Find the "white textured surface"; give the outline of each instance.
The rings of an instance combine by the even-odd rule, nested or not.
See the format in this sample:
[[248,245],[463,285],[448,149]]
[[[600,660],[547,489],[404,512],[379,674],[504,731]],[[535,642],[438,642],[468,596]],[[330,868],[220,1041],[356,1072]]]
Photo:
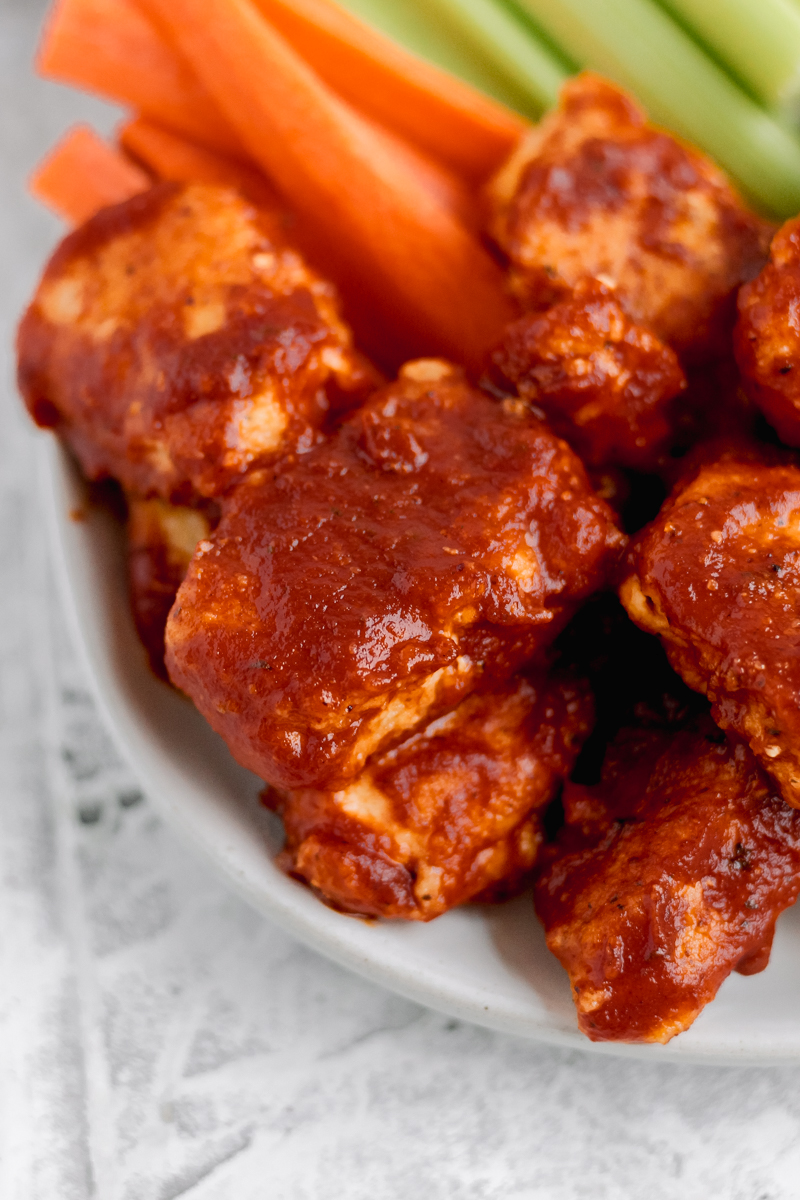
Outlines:
[[667,1200],[794,1200],[800,1193],[800,1068],[726,1069],[605,1060],[538,1047],[446,1020],[358,980],[300,947],[228,894],[164,827],[102,733],[72,654],[51,587],[33,469],[33,437],[13,394],[10,338],[13,324],[57,227],[22,196],[22,178],[47,144],[73,117],[94,115],[107,127],[109,115],[86,99],[30,79],[27,68],[42,7],[38,0],[0,0],[0,207],[3,436],[0,441],[0,1191],[1,1200],[284,1200],[392,1200],[419,1195],[435,1200]]

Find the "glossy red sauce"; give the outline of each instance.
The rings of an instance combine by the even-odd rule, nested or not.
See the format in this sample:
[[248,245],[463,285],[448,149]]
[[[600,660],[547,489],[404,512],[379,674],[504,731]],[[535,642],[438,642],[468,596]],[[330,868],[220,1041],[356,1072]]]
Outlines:
[[541,410],[557,434],[565,438],[589,467],[617,465],[653,470],[675,431],[674,399],[686,386],[686,379],[674,352],[646,329],[635,324],[609,289],[595,280],[579,284],[571,295],[542,314],[531,314],[509,325],[501,347],[492,356],[500,381],[508,381],[523,399]]
[[502,679],[549,643],[577,604],[606,581],[624,543],[605,504],[595,496],[577,457],[519,402],[500,404],[467,386],[459,372],[443,363],[410,364],[397,384],[388,387],[351,418],[330,443],[267,474],[253,475],[224,502],[220,526],[195,557],[167,627],[167,662],[172,680],[187,692],[243,763],[272,783],[285,787],[334,785],[358,773],[366,757],[492,680]]
[[611,749],[601,785],[591,788],[568,784],[564,792],[565,829],[536,887],[536,906],[551,948],[570,975],[581,1030],[594,1041],[665,1041],[689,1026],[733,969],[749,975],[767,966],[776,919],[800,892],[800,814],[785,804],[745,746],[732,744],[709,722],[697,732],[626,730]]
[[794,447],[800,445],[800,324],[797,317],[800,304],[800,217],[785,223],[773,240],[769,263],[753,281],[741,289],[738,302],[739,318],[734,337],[735,353],[749,394],[776,429],[783,440]]
[[261,210],[226,188],[162,184],[115,207],[104,209],[63,241],[50,263],[19,329],[19,386],[34,418],[69,441],[89,479],[113,476],[129,491],[184,502],[220,494],[250,470],[290,450],[310,445],[330,412],[360,402],[378,384],[377,374],[353,351],[350,333],[340,318],[335,290],[309,268],[286,241],[281,213]]
[[722,173],[705,156],[647,122],[644,113],[629,96],[601,77],[583,72],[563,87],[558,107],[535,128],[494,183],[492,232],[511,260],[513,288],[528,307],[546,308],[585,277],[599,278],[614,288],[628,313],[691,361],[707,360],[726,352],[735,315],[736,288],[756,274],[766,259],[771,227],[747,210]]
[[622,589],[622,599],[634,621],[662,637],[672,664],[690,686],[709,695],[715,720],[744,739],[780,787],[785,800],[800,807],[800,615],[800,468],[792,464],[775,464],[734,458],[703,466],[691,481],[678,490],[630,552],[630,574]]
[[586,684],[537,672],[513,680],[503,687],[466,699],[454,712],[435,720],[391,750],[375,756],[359,777],[340,791],[304,790],[281,794],[269,792],[266,801],[282,815],[288,841],[280,860],[285,869],[308,882],[327,902],[349,911],[380,917],[428,920],[469,899],[513,891],[527,879],[542,845],[541,814],[561,780],[569,773],[593,719],[591,697]]

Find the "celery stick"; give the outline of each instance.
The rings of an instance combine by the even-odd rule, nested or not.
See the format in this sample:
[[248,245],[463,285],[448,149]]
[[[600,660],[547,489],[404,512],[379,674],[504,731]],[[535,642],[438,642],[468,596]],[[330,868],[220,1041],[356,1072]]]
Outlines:
[[648,108],[653,119],[703,148],[732,176],[753,201],[774,214],[785,217],[800,211],[800,141],[784,123],[762,110],[653,0],[516,0],[521,9],[530,14],[561,49],[580,65],[598,70],[630,90]]
[[440,22],[461,45],[465,44],[489,61],[517,91],[527,110],[538,113],[556,103],[560,87],[571,72],[570,66],[553,51],[515,14],[493,0],[417,0],[417,7],[429,14],[431,20]]
[[660,0],[671,11],[767,106],[784,110],[794,117],[800,116],[800,8],[794,0]]
[[366,0],[338,0],[349,10],[403,44],[409,49],[461,77],[527,116],[538,117],[543,109],[554,102],[557,90],[572,68],[529,32],[525,19],[518,14],[512,14],[493,0]]

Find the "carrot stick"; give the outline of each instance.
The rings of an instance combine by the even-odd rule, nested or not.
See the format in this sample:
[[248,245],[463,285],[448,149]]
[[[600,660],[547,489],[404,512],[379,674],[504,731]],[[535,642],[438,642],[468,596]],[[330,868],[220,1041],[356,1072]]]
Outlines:
[[242,156],[241,146],[194,73],[131,0],[57,0],[48,18],[37,56],[37,70],[45,77],[76,85],[125,104],[210,146]]
[[100,138],[88,125],[78,125],[69,131],[36,169],[29,181],[29,192],[71,224],[81,224],[104,206],[121,202],[151,186],[152,180],[145,172]]
[[519,115],[445,71],[417,57],[353,16],[331,0],[255,0],[256,6],[329,86],[363,112],[473,180],[482,179],[501,166],[528,125]]
[[263,174],[254,167],[204,147],[143,117],[137,117],[126,123],[118,131],[118,140],[123,149],[134,159],[140,162],[159,179],[177,182],[196,182],[233,187],[252,200],[263,205],[273,207],[281,205],[274,190]]
[[[172,128],[188,136],[196,146],[201,143],[243,160],[247,153],[194,72],[158,29],[131,0],[58,0],[41,46],[38,59],[40,71],[50,77],[80,83],[135,106],[158,126]],[[459,196],[453,179],[430,166],[431,188],[441,191],[464,209],[466,202],[463,193]]]
[[[253,165],[212,150],[145,118],[137,117],[123,125],[117,135],[122,148],[160,178],[182,182],[195,181],[234,187],[244,195],[261,204],[274,207],[282,203],[268,178]],[[474,226],[478,218],[476,203],[456,178],[417,154],[414,149],[397,140],[396,154],[405,156],[412,168],[425,180],[433,193],[440,197]]]
[[[482,179],[501,165],[526,127],[524,119],[447,72],[418,58],[328,0],[257,0],[263,12],[330,85],[362,111],[473,181]],[[192,71],[133,0],[57,0],[45,28],[36,63],[42,76],[77,85],[131,106],[158,123],[229,154],[243,156],[238,139]]]
[[325,237],[340,278],[354,280],[373,305],[376,317],[394,334],[397,358],[413,354],[445,354],[477,370],[512,313],[500,270],[444,198],[435,194],[405,154],[398,154],[396,143],[336,96],[256,10],[250,0],[140,0],[144,8],[174,39],[256,160],[294,206]]

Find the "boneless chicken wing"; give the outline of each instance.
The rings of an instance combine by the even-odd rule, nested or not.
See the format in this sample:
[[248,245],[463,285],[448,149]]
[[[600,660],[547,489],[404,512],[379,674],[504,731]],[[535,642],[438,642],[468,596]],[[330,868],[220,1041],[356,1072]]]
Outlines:
[[394,748],[375,757],[355,780],[334,791],[303,790],[286,793],[268,792],[268,803],[282,815],[288,839],[281,860],[284,868],[307,881],[329,903],[346,910],[368,915],[426,921],[499,885],[511,890],[527,877],[542,844],[541,813],[571,767],[590,726],[592,705],[587,686],[539,672],[520,677],[497,689],[467,698],[452,712],[434,720]]
[[350,332],[341,320],[333,288],[313,272],[287,242],[280,214],[257,207],[228,189],[209,186],[163,184],[99,214],[65,239],[51,260],[18,334],[19,378],[22,393],[37,422],[54,428],[71,445],[89,479],[113,476],[134,494],[184,502],[220,494],[247,471],[292,447],[310,444],[330,407],[362,400],[377,380],[352,349]]
[[771,228],[746,209],[721,172],[706,157],[650,124],[634,101],[614,85],[587,72],[571,80],[564,86],[559,106],[529,133],[491,187],[491,232],[511,261],[511,285],[527,307],[544,309],[589,275],[613,287],[630,316],[691,360],[713,357],[722,352],[734,318],[736,288],[758,272],[766,256]]
[[749,975],[767,966],[776,919],[800,892],[800,814],[784,803],[745,745],[733,746],[707,717],[698,729],[675,732],[629,729],[611,749],[601,785],[589,788],[567,783],[564,793],[565,828],[535,888],[536,907],[546,929],[547,943],[569,974],[581,1029],[591,1040],[666,1042],[690,1025],[733,969]]
[[702,466],[691,481],[680,487],[630,551],[630,571],[620,595],[631,618],[644,629],[661,636],[672,665],[689,685],[709,696],[715,721],[747,741],[755,756],[775,780],[787,802],[800,808],[800,625],[800,468],[791,463],[749,461],[733,458]]
[[358,773],[368,757],[493,680],[503,679],[551,641],[574,607],[605,582],[624,542],[606,505],[591,491],[581,461],[517,400],[499,404],[466,384],[460,371],[436,359],[408,363],[400,378],[350,418],[328,444],[244,481],[224,503],[221,523],[207,541],[201,542],[167,625],[167,665],[173,682],[186,691],[241,762],[271,783],[284,788],[338,786]]
[[749,395],[762,410],[784,441],[795,446],[800,445],[800,329],[796,318],[800,300],[800,218],[795,218],[785,224],[773,239],[769,263],[756,279],[741,289],[739,296],[739,317],[734,336],[735,353]]
[[674,352],[647,329],[634,324],[611,289],[593,279],[579,283],[571,294],[544,313],[530,314],[511,324],[492,358],[498,383],[509,382],[526,401],[543,411],[556,433],[565,438],[590,467],[618,465],[642,469],[652,468],[669,441],[675,424],[671,402],[686,386],[686,379]]

